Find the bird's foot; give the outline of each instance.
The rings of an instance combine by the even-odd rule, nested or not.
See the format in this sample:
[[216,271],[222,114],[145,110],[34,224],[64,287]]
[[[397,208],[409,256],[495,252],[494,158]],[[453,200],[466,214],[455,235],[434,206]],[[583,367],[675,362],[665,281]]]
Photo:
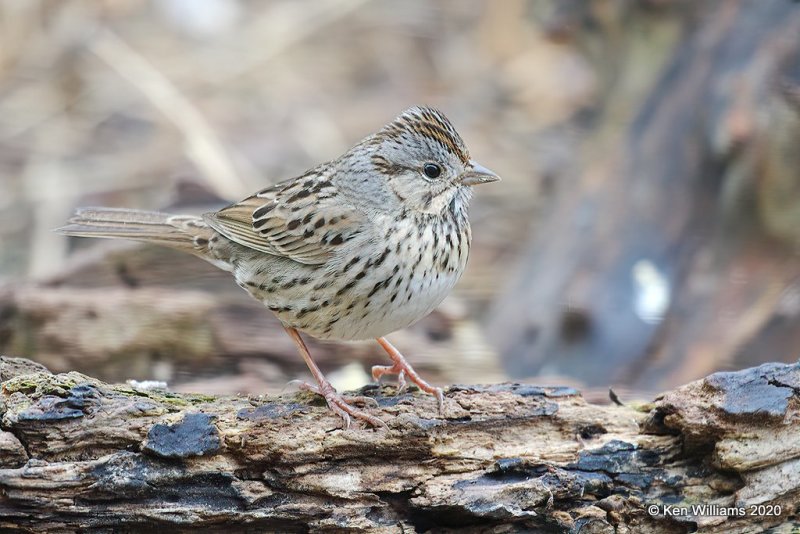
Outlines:
[[398,383],[397,394],[401,394],[407,389],[408,385],[405,378],[405,371],[396,364],[394,365],[376,365],[371,368],[372,380],[379,383],[384,375],[392,375],[396,374]]
[[388,425],[382,420],[363,411],[354,408],[352,404],[364,406],[369,405],[374,407],[378,407],[378,402],[374,398],[363,396],[353,396],[346,399],[336,391],[330,383],[326,381],[317,386],[306,382],[296,380],[289,383],[297,385],[300,390],[312,392],[321,396],[325,399],[328,406],[333,412],[341,417],[343,421],[343,426],[345,430],[349,429],[351,425],[351,418],[361,420],[375,427],[383,427],[388,429]]
[[407,386],[406,377],[421,390],[435,396],[437,400],[438,411],[440,416],[444,416],[444,397],[442,388],[433,386],[419,376],[410,364],[398,353],[396,358],[394,354],[392,357],[396,362],[391,366],[376,365],[372,367],[371,373],[374,381],[379,382],[382,376],[396,374],[398,377],[398,393],[403,392]]

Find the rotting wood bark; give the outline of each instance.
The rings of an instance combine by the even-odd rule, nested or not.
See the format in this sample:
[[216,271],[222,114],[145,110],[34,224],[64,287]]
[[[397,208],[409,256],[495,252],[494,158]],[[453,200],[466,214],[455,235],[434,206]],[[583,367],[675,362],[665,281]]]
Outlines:
[[[54,375],[28,360],[0,358],[2,386],[0,453],[0,529],[7,531],[141,530],[161,526],[173,531],[209,530],[416,532],[428,531],[659,532],[757,532],[774,525],[796,526],[800,495],[800,365],[769,364],[735,373],[718,373],[660,396],[651,404],[636,407],[590,405],[572,388],[512,384],[449,387],[446,394],[446,419],[438,418],[434,399],[409,392],[396,396],[391,386],[365,388],[360,394],[373,395],[390,430],[338,429],[339,420],[309,394],[264,398],[220,397],[137,390],[125,385],[109,385],[76,372]],[[781,515],[748,514],[744,517],[669,517],[647,513],[648,505],[672,505],[781,506]]]

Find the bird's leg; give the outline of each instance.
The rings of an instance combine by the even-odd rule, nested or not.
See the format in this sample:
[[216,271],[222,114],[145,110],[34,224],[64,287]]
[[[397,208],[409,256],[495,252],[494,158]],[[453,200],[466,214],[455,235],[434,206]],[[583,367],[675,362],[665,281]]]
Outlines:
[[441,388],[433,386],[420,377],[418,374],[397,349],[385,338],[381,337],[376,339],[378,342],[388,354],[394,363],[392,366],[379,366],[377,365],[372,367],[372,376],[375,381],[379,381],[383,375],[398,374],[399,392],[406,388],[406,377],[422,390],[435,396],[437,400],[440,415],[444,415],[444,400],[443,391]]
[[[298,382],[300,389],[313,392],[324,397],[330,409],[342,418],[345,429],[349,429],[352,417],[362,420],[374,426],[388,427],[384,421],[367,413],[354,408],[338,393],[324,376],[311,357],[307,347],[296,329],[283,325],[286,331],[295,343],[306,364],[317,382],[317,386],[303,382]],[[368,397],[354,397],[351,402],[378,404],[375,400]]]

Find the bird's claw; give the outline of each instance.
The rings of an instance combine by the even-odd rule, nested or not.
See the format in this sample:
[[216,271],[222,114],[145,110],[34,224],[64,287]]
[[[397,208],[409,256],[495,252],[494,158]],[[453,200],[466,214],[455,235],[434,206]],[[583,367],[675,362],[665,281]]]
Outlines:
[[308,391],[316,394],[322,396],[325,400],[329,408],[343,420],[343,428],[346,430],[351,427],[352,418],[361,420],[375,427],[383,427],[388,429],[388,425],[382,420],[363,411],[354,408],[350,403],[366,406],[378,407],[378,402],[373,398],[365,396],[358,396],[350,397],[346,399],[341,395],[327,382],[319,386],[314,385],[300,380],[292,380],[288,384],[295,385],[302,391]]
[[380,383],[381,379],[384,375],[396,374],[398,383],[397,394],[401,394],[408,388],[407,377],[423,391],[436,396],[438,411],[440,416],[444,417],[444,396],[442,388],[431,385],[416,374],[410,367],[400,362],[397,362],[390,366],[386,365],[376,365],[372,367],[371,372],[373,380]]

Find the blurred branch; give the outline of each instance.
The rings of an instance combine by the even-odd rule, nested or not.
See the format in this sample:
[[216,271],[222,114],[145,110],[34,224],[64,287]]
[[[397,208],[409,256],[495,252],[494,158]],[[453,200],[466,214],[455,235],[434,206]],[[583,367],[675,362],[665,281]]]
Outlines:
[[797,82],[787,77],[782,80],[779,85],[779,89],[785,100],[794,110],[800,113],[800,83]]
[[[45,277],[58,271],[67,254],[67,242],[51,230],[64,222],[72,210],[72,197],[69,185],[72,178],[69,167],[61,165],[59,160],[55,158],[32,157],[27,162],[22,175],[24,185],[30,198],[37,198],[41,200],[31,206],[30,241],[31,245],[28,275],[33,278]],[[42,145],[53,139],[64,138],[65,134],[63,121],[54,121],[47,130],[39,130],[35,145]]]
[[90,43],[90,50],[99,57],[145,95],[154,107],[158,109],[184,135],[187,155],[200,170],[210,186],[218,195],[224,198],[236,199],[248,193],[249,189],[248,185],[237,172],[227,152],[210,124],[194,105],[181,93],[177,87],[152,64],[111,31],[106,29],[99,32],[96,39]]
[[227,65],[227,71],[222,64],[220,72],[214,77],[218,84],[228,83],[233,79],[246,74],[260,67],[266,62],[327,26],[345,17],[358,8],[366,4],[372,0],[322,0],[309,7],[309,3],[288,2],[268,10],[265,15],[256,19],[246,30],[243,42],[257,42],[260,46],[247,48],[251,55],[246,55],[239,61]]

